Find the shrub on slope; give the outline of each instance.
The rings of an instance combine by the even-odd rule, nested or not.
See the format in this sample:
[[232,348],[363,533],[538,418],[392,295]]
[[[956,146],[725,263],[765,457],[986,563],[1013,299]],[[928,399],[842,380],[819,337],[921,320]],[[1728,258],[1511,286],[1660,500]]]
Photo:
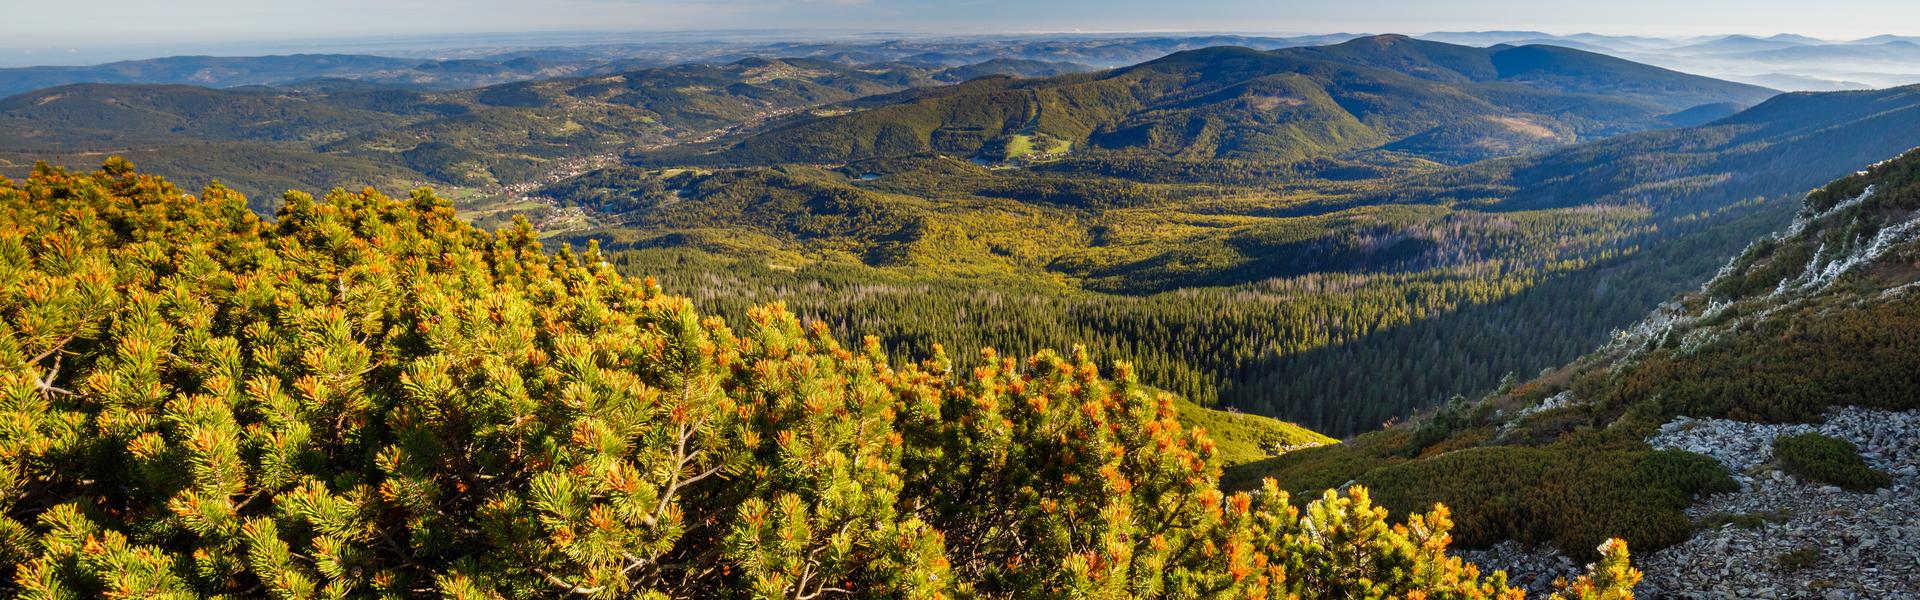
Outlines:
[[[28,598],[253,596],[640,597],[1340,597],[1518,598],[1503,579],[1445,555],[1450,523],[1444,507],[1391,526],[1363,489],[1292,508],[1283,493],[1222,495],[1213,442],[1179,422],[1173,398],[1141,388],[1123,363],[1106,379],[1083,353],[986,360],[969,377],[953,377],[943,356],[895,369],[872,341],[850,348],[775,306],[754,311],[739,331],[646,283],[621,278],[596,252],[545,254],[524,223],[491,235],[460,222],[448,203],[423,190],[399,201],[371,192],[330,194],[323,203],[294,193],[271,224],[255,217],[237,194],[216,186],[197,199],[116,159],[95,175],[43,168],[21,184],[0,180],[0,430],[0,550],[8,595]],[[1568,586],[1571,598],[1623,598],[1638,576],[1626,563],[1624,544],[1612,544],[1593,575]]]
[[1857,491],[1867,491],[1890,485],[1891,479],[1887,473],[1870,468],[1859,453],[1858,448],[1848,441],[1816,433],[1777,437],[1773,444],[1775,455],[1785,469],[1796,476],[1812,481],[1831,484]]

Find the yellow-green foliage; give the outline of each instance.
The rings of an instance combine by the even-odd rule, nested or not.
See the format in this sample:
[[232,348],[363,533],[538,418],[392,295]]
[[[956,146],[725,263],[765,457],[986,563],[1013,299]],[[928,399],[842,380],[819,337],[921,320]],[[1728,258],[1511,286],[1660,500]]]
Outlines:
[[1288,450],[1337,443],[1335,439],[1297,425],[1264,416],[1204,408],[1184,400],[1176,401],[1179,420],[1185,425],[1202,430],[1214,441],[1223,466],[1232,466],[1263,459],[1273,455],[1276,450]]
[[[274,222],[262,222],[235,192],[214,186],[198,199],[117,159],[93,175],[44,168],[20,185],[0,180],[0,437],[0,553],[8,596],[31,598],[346,597],[813,597],[1519,598],[1522,593],[1445,553],[1451,523],[1443,507],[1393,526],[1362,488],[1296,508],[1272,484],[1260,498],[1218,491],[1218,448],[1201,431],[1182,425],[1174,398],[1141,386],[1124,362],[1103,374],[1084,352],[1016,360],[986,352],[972,373],[957,376],[941,352],[919,365],[891,366],[874,340],[844,348],[820,325],[805,326],[778,305],[753,310],[738,330],[647,283],[621,277],[597,252],[545,254],[525,224],[491,234],[470,227],[428,190],[397,201],[372,192],[290,196]],[[1569,598],[1622,598],[1636,577],[1617,544],[1592,577],[1568,584]]]
[[1405,430],[1390,430],[1363,434],[1339,444],[1312,448],[1227,468],[1222,475],[1222,486],[1226,489],[1258,489],[1263,479],[1275,478],[1283,488],[1298,496],[1310,496],[1318,490],[1337,488],[1370,470],[1399,463],[1406,459],[1399,453],[1408,436]]

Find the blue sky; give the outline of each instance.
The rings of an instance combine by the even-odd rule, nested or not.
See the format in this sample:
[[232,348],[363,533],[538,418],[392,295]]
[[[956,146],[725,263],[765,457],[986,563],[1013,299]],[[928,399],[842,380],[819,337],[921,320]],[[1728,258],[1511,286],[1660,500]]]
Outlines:
[[1666,35],[1791,32],[1824,37],[1853,38],[1885,33],[1920,35],[1920,1],[1914,0],[1218,0],[306,0],[90,0],[59,2],[0,0],[0,46],[88,47],[114,44],[246,41],[502,31],[752,29],[771,28],[938,33],[1097,31],[1228,31],[1270,33],[1383,32],[1419,33],[1440,30],[1535,29],[1556,33],[1584,32]]

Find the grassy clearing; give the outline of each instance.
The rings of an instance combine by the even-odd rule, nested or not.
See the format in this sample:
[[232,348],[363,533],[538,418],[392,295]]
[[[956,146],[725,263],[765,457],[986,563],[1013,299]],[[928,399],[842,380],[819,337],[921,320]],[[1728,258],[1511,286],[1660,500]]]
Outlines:
[[1223,465],[1229,467],[1270,458],[1280,449],[1297,449],[1304,446],[1318,446],[1339,443],[1334,439],[1292,423],[1258,415],[1209,409],[1181,399],[1178,404],[1180,420],[1188,426],[1202,428],[1216,444]]

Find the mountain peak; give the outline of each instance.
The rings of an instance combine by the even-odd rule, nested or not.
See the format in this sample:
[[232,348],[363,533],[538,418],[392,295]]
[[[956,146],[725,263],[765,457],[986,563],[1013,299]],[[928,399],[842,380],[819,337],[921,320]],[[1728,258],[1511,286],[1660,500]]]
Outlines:
[[1414,46],[1429,44],[1446,45],[1454,45],[1449,43],[1423,40],[1402,34],[1379,34],[1370,36],[1359,37],[1340,43],[1331,45],[1330,47],[1379,47],[1383,48],[1407,45]]

